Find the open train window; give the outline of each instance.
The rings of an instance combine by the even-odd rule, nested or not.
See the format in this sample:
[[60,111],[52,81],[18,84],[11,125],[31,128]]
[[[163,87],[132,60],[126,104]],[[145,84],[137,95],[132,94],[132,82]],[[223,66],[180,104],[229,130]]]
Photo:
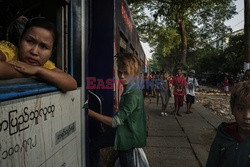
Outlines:
[[[69,8],[70,0],[53,0],[55,1],[47,0],[0,0],[0,40],[6,40],[16,45],[18,44],[18,38],[16,38],[16,31],[17,27],[13,27],[14,23],[18,18],[22,17],[27,19],[31,19],[35,17],[46,17],[56,25],[58,32],[58,42],[56,52],[51,56],[50,60],[56,64],[56,66],[66,72],[70,71],[69,70],[69,40]],[[53,86],[43,83],[37,81],[32,79],[22,78],[7,80],[0,80],[0,101],[2,101],[16,98],[38,94],[57,90],[57,88]]]
[[134,53],[138,58],[138,52],[136,51]]
[[120,47],[120,52],[125,52],[127,48],[127,43],[128,41],[124,34],[120,31],[120,39],[119,43]]
[[134,47],[130,44],[130,52],[132,53],[136,52],[135,51]]

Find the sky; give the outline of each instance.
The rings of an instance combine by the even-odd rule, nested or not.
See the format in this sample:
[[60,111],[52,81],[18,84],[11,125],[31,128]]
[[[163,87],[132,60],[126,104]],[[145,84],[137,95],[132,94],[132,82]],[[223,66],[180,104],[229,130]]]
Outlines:
[[[230,26],[233,30],[233,32],[244,28],[244,0],[238,0],[234,1],[235,4],[237,9],[236,10],[238,14],[237,14],[231,19],[225,22],[226,25]],[[149,47],[148,43],[143,43],[141,42],[143,48],[146,55],[147,59],[151,58],[152,54],[151,52],[150,54],[150,45]]]

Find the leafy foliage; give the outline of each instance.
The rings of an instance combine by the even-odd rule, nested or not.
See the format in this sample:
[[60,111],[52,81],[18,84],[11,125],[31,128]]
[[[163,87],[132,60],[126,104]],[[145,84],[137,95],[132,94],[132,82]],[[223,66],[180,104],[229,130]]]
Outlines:
[[243,67],[244,58],[244,36],[245,35],[242,34],[238,35],[232,36],[229,38],[229,42],[224,50],[220,49],[217,49],[209,45],[208,45],[201,49],[197,50],[191,54],[198,55],[203,55],[198,57],[195,61],[191,60],[194,62],[191,66],[196,69],[199,73],[203,72],[216,73],[227,73],[231,75],[235,76],[241,71]]
[[[157,65],[157,68],[167,68],[164,66],[168,65],[170,69],[181,61],[186,65],[186,60],[191,61],[187,63],[187,67],[193,67],[198,65],[194,65],[193,60],[203,60],[202,54],[196,54],[202,51],[200,49],[206,47],[208,43],[216,38],[221,38],[227,33],[231,31],[231,29],[225,26],[224,22],[232,17],[236,12],[236,8],[232,0],[174,0],[176,1],[168,0],[128,0],[134,19],[143,42],[148,42],[154,51],[152,64]],[[218,54],[210,56],[217,61],[220,59]],[[212,55],[214,51],[210,50]]]
[[245,58],[244,52],[245,54],[244,39],[244,35],[242,34],[240,35],[232,36],[229,41],[229,45],[228,46],[223,53],[223,57],[225,58],[225,62],[224,60],[223,63],[222,67],[223,71],[228,72],[235,76],[242,70],[243,70],[243,66]]

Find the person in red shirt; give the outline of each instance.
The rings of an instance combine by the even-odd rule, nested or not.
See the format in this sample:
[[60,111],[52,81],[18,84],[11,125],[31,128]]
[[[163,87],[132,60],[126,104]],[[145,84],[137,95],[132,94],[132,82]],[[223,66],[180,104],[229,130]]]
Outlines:
[[229,91],[229,82],[227,77],[225,75],[224,82],[224,90],[226,94],[226,96]]
[[178,68],[177,73],[178,74],[174,77],[173,78],[174,93],[175,107],[174,114],[176,114],[178,116],[182,116],[179,112],[181,106],[183,106],[184,97],[185,93],[186,80],[182,73],[182,69],[180,68]]

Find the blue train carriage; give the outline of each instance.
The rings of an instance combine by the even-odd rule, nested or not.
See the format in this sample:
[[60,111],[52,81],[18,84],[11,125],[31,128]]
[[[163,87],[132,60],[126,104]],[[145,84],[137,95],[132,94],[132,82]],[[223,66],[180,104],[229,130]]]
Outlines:
[[85,38],[88,12],[85,7],[88,3],[87,1],[67,0],[56,1],[44,0],[20,0],[16,1],[2,0],[0,4],[1,17],[0,22],[0,40],[8,40],[14,43],[16,42],[13,35],[13,24],[18,17],[24,16],[28,19],[39,16],[48,18],[56,24],[60,34],[56,52],[52,57],[52,61],[55,62],[56,66],[70,73],[77,81],[78,89],[76,90],[63,93],[55,87],[47,84],[43,82],[39,82],[30,78],[23,78],[0,81],[0,166],[5,167],[16,166],[14,167],[59,166],[70,166],[75,167],[86,166],[85,156],[85,115],[81,112],[85,95],[84,79],[85,77],[84,65],[85,61],[85,48],[87,37]]
[[[142,75],[145,70],[145,64],[146,58],[143,50],[132,18],[127,4],[125,0],[111,0],[107,1],[99,0],[91,0],[90,19],[90,26],[89,36],[90,42],[88,58],[88,78],[86,78],[86,86],[89,91],[89,107],[95,111],[99,112],[105,115],[112,116],[117,111],[119,99],[123,88],[118,84],[117,67],[115,59],[115,55],[119,52],[134,52],[140,60],[142,64]],[[109,127],[99,123],[97,121],[90,119],[89,122],[89,138],[95,137],[102,133]]]

